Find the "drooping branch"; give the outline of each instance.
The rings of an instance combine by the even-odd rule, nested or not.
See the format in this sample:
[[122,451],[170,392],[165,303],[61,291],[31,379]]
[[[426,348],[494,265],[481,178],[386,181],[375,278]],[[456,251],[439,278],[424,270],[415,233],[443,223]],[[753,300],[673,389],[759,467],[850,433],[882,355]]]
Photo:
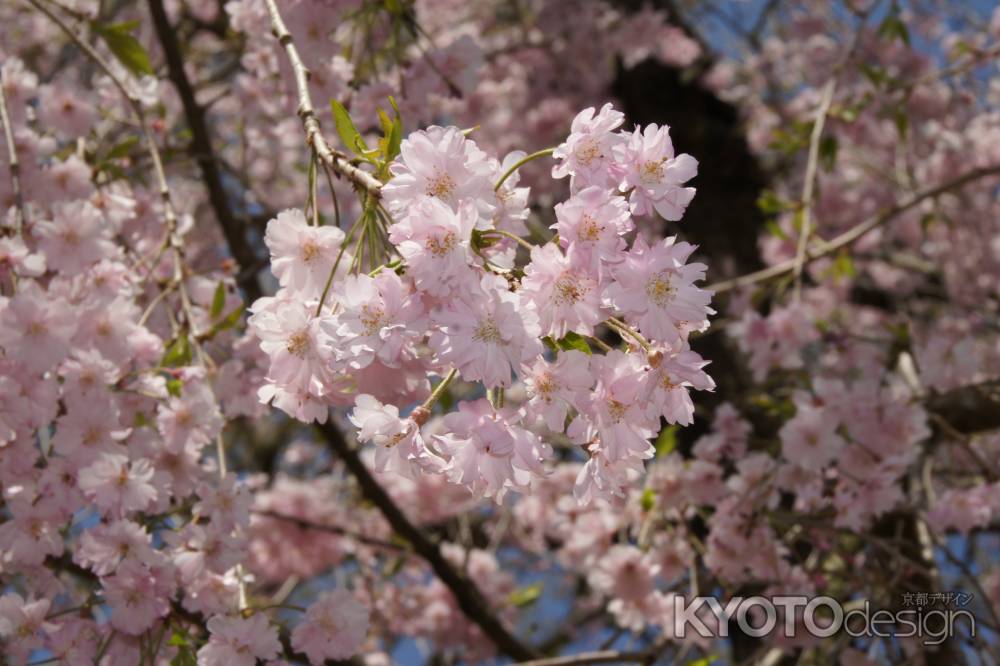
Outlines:
[[380,196],[382,183],[370,173],[351,164],[347,155],[330,147],[323,136],[308,87],[309,71],[301,59],[292,37],[281,16],[275,0],[264,0],[270,16],[273,33],[285,51],[291,66],[295,80],[298,98],[298,114],[301,119],[306,137],[306,142],[325,166],[340,176],[345,178],[375,198]]
[[2,66],[0,66],[0,119],[8,154],[8,165],[14,202],[16,207],[16,214],[14,228],[15,234],[20,234],[22,225],[28,222],[26,209],[21,189],[19,165],[16,146],[14,141],[12,121],[9,113],[5,90],[6,84],[3,74]]
[[[972,169],[947,182],[927,188],[888,208],[830,240],[818,243],[807,251],[804,261],[805,266],[817,259],[831,254],[842,248],[848,247],[873,230],[882,226],[915,207],[924,201],[959,188],[969,183],[984,177],[1000,175],[1000,164]],[[718,293],[753,285],[790,273],[794,270],[797,262],[794,258],[739,277],[708,285],[706,289]]]
[[91,60],[96,64],[123,96],[141,128],[153,167],[159,193],[164,209],[164,216],[167,228],[166,243],[172,248],[179,252],[179,240],[176,236],[177,220],[161,155],[141,102],[136,93],[117,75],[115,71],[100,53],[80,36],[83,31],[73,27],[40,0],[26,0],[30,5],[41,12],[60,28],[67,37]]
[[257,262],[255,253],[246,238],[244,225],[237,219],[232,210],[212,143],[206,119],[206,110],[197,102],[194,90],[185,70],[182,51],[175,31],[170,24],[162,0],[147,0],[156,33],[167,63],[169,77],[180,96],[186,120],[192,134],[189,152],[198,163],[208,192],[210,203],[233,255],[240,268],[240,284],[251,303],[262,295],[255,273],[242,270],[255,266]]
[[395,532],[411,544],[413,550],[429,564],[437,576],[452,593],[463,613],[491,639],[500,651],[517,660],[524,661],[536,657],[535,651],[512,634],[490,609],[489,603],[474,582],[461,573],[446,560],[438,546],[425,535],[423,531],[411,522],[372,474],[353,448],[348,443],[338,428],[329,421],[318,428],[327,445],[344,463],[348,470],[356,479],[364,497],[376,505]]

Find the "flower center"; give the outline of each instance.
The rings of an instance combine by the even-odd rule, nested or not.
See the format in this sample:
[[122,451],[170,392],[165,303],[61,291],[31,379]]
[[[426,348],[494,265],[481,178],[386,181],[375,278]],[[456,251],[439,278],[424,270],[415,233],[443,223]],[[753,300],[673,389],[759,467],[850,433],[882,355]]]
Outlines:
[[321,249],[317,243],[311,239],[305,242],[301,247],[301,254],[302,260],[308,263],[316,260],[321,254]]
[[381,329],[384,319],[384,311],[379,307],[366,304],[361,307],[361,314],[359,318],[363,326],[366,335],[372,335],[376,333]]
[[661,372],[660,377],[660,383],[661,387],[665,390],[671,390],[676,389],[678,385],[674,383],[673,379],[669,373],[665,372]]
[[575,304],[583,298],[589,290],[586,284],[581,284],[573,273],[567,272],[561,275],[555,282],[555,301],[557,305]]
[[644,163],[640,171],[640,178],[643,184],[650,185],[660,184],[664,176],[664,160],[659,160],[655,161],[648,161]]
[[575,152],[576,161],[581,165],[589,167],[592,163],[602,157],[599,143],[594,138],[588,138],[583,140],[577,148]]
[[604,228],[595,218],[588,214],[584,213],[581,220],[579,235],[581,240],[593,242],[598,240]]
[[474,333],[473,338],[478,341],[486,343],[497,344],[502,342],[501,334],[498,327],[494,321],[490,318],[480,322]]
[[43,322],[37,321],[33,321],[28,324],[26,332],[29,337],[41,337],[47,333],[47,327]]
[[69,245],[75,246],[80,244],[80,238],[76,230],[72,229],[65,229],[61,234],[62,241]]
[[432,237],[427,240],[426,245],[428,251],[433,255],[440,258],[450,253],[455,246],[456,242],[456,235],[453,231],[449,231],[441,237]]
[[454,192],[456,185],[453,179],[446,173],[440,171],[436,173],[435,177],[428,182],[426,190],[427,195],[445,199],[449,198]]
[[301,330],[291,335],[287,341],[287,351],[291,354],[300,358],[304,357],[310,346],[309,336],[307,330]]
[[546,372],[536,377],[535,382],[535,389],[538,395],[547,402],[551,402],[553,393],[554,393],[558,386],[551,374]]
[[102,434],[101,430],[95,427],[90,427],[84,434],[81,440],[82,445],[87,446],[93,446],[102,440]]
[[653,276],[647,281],[645,288],[647,296],[658,306],[663,307],[670,303],[673,299],[675,294],[675,290],[671,283],[669,274],[663,272]]
[[176,410],[175,415],[175,420],[178,425],[183,428],[187,428],[193,425],[194,421],[194,416],[190,410],[182,407]]
[[608,404],[609,414],[614,422],[620,422],[624,417],[627,411],[628,407],[624,404],[614,399],[611,399]]

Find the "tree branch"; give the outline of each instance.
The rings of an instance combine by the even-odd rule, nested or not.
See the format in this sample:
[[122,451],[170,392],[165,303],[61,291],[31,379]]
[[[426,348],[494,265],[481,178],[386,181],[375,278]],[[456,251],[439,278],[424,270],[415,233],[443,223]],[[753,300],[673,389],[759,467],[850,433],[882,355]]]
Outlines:
[[[218,161],[214,152],[206,120],[206,110],[198,104],[193,87],[186,74],[181,48],[175,32],[169,22],[162,0],[147,0],[157,36],[164,53],[170,78],[180,97],[187,122],[192,132],[192,139],[187,151],[199,164],[209,196],[210,203],[233,255],[241,269],[258,265],[256,254],[245,236],[246,227],[234,216],[226,191]],[[238,272],[238,281],[251,303],[262,295],[255,272],[248,273],[242,270]]]
[[[808,264],[817,259],[849,246],[871,231],[887,223],[918,205],[923,201],[961,187],[980,178],[1000,174],[1000,164],[973,169],[949,181],[923,190],[912,195],[907,199],[879,213],[832,239],[821,243],[807,251],[804,263]],[[707,290],[719,293],[756,284],[787,274],[795,269],[796,261],[794,258],[736,278],[715,283],[707,286]]]
[[0,68],[0,123],[2,123],[3,132],[8,154],[8,165],[12,188],[12,193],[17,212],[15,219],[14,232],[19,235],[23,225],[28,222],[25,204],[20,184],[20,170],[16,147],[13,135],[13,127],[11,118],[9,114],[5,90],[6,83],[3,76],[2,66]]
[[482,630],[495,644],[499,650],[512,658],[520,661],[529,660],[536,656],[535,651],[512,634],[492,612],[488,602],[474,582],[462,574],[445,559],[436,543],[432,542],[420,529],[411,522],[374,477],[356,452],[347,442],[338,428],[330,420],[317,427],[328,446],[344,463],[348,470],[356,479],[364,497],[376,505],[395,532],[411,544],[415,552],[427,562],[444,585],[452,592],[464,614]]
[[270,16],[273,33],[286,52],[293,71],[298,95],[298,114],[302,121],[307,144],[323,162],[333,172],[348,179],[358,187],[367,191],[370,196],[376,198],[380,196],[382,183],[374,175],[351,164],[347,155],[330,147],[324,139],[308,88],[309,71],[301,59],[293,40],[280,14],[275,0],[264,0]]

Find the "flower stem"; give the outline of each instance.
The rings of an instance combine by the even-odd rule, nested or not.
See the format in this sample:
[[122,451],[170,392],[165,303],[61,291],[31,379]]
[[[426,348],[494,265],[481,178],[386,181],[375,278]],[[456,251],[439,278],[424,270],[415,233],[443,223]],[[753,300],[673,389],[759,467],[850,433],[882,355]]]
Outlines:
[[554,148],[547,148],[528,155],[518,161],[505,172],[497,182],[494,188],[494,191],[498,191],[504,182],[518,169],[525,164],[536,159],[543,157],[551,156],[554,151]]
[[531,251],[534,247],[533,245],[515,234],[505,231],[497,229],[491,229],[481,232],[485,235],[497,235],[509,238],[517,242],[528,250]]
[[630,326],[624,322],[614,317],[609,317],[607,321],[612,327],[636,340],[644,350],[648,352],[650,349],[650,343],[640,334]]
[[430,410],[453,380],[457,374],[457,369],[452,368],[444,378],[434,389],[429,397],[421,406],[423,409]]

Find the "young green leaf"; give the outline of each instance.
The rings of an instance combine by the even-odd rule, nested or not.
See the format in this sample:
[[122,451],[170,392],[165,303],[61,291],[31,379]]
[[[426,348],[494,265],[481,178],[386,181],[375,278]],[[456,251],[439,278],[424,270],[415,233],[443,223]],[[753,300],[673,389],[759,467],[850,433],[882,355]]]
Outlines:
[[517,607],[523,607],[531,604],[541,597],[543,586],[543,582],[537,582],[519,588],[511,592],[508,596],[508,602]]
[[556,342],[559,348],[565,350],[578,350],[588,355],[592,355],[592,350],[586,340],[582,336],[570,330],[564,337]]
[[362,137],[351,119],[347,110],[339,101],[331,99],[330,103],[332,114],[338,134],[346,147],[356,154],[364,156],[369,150]]
[[121,63],[134,74],[140,76],[154,74],[149,55],[140,43],[130,32],[139,25],[139,21],[132,21],[107,25],[101,25],[95,22],[91,23],[92,29],[102,38],[109,49]]
[[165,367],[177,367],[189,365],[192,359],[192,352],[190,342],[186,334],[176,338],[166,351],[160,364]]
[[226,290],[224,282],[220,281],[215,290],[210,311],[210,316],[212,320],[216,319],[221,313],[225,304]]

